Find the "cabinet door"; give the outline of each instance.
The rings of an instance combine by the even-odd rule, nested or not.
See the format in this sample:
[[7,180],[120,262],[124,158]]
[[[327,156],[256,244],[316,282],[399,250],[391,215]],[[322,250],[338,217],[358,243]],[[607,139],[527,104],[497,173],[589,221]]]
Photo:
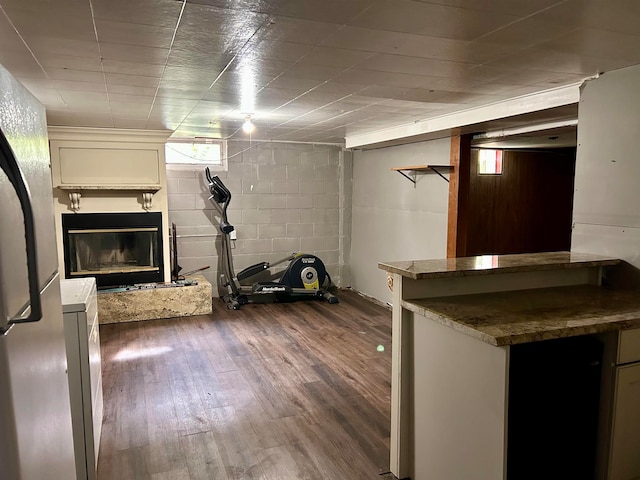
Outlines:
[[616,393],[613,426],[610,471],[610,480],[631,480],[640,478],[640,425],[640,363],[617,367],[616,380]]

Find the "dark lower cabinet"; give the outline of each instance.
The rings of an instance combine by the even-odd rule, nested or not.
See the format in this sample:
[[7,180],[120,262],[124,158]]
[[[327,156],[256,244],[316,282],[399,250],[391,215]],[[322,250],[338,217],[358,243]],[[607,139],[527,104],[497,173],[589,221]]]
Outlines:
[[507,480],[560,480],[593,480],[595,467],[599,406],[601,367],[603,346],[595,337],[581,336],[512,346],[510,356],[507,464]]

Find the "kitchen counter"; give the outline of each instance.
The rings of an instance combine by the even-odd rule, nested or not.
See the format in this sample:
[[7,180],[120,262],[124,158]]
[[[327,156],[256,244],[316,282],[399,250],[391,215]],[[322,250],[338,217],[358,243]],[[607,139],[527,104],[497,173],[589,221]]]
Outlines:
[[504,255],[488,255],[469,257],[407,261],[391,262],[380,262],[378,265],[380,269],[412,279],[423,279],[467,276],[523,272],[605,266],[615,265],[621,263],[619,259],[584,253],[564,252],[546,252],[544,253]]
[[594,285],[571,286],[432,298],[403,301],[402,306],[406,309],[495,346],[510,345],[640,327],[640,292],[608,289]]
[[[389,273],[393,295],[390,468],[398,478],[410,477],[414,480],[428,480],[432,478],[472,478],[480,480],[506,479],[511,349],[521,348],[517,344],[588,335],[606,336],[609,345],[621,331],[640,327],[640,292],[610,289],[601,285],[606,269],[618,269],[619,259],[586,253],[553,252],[546,253],[389,262],[379,262],[379,268]],[[599,459],[597,479],[601,479],[606,460]]]

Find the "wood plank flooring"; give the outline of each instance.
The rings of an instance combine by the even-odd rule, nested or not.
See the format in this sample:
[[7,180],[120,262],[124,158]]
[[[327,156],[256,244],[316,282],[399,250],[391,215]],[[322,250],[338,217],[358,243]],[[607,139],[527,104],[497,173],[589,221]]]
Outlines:
[[349,291],[340,291],[340,304],[330,305],[319,300],[284,304],[248,305],[237,311],[228,311],[222,302],[214,299],[214,313],[205,316],[104,325],[100,329],[103,360],[104,418],[98,469],[98,480],[200,480],[209,479],[346,480],[387,478],[389,454],[391,352],[391,312]]

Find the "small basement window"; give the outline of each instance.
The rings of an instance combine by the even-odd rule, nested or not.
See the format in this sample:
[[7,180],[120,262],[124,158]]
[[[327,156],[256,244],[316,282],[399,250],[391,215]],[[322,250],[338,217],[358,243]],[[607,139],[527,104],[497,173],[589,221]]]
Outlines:
[[227,171],[226,144],[225,140],[205,139],[171,139],[165,145],[165,158],[167,166],[190,168],[201,168],[208,167],[213,171]]
[[478,157],[478,173],[482,175],[501,175],[502,173],[503,150],[484,149],[480,149]]

